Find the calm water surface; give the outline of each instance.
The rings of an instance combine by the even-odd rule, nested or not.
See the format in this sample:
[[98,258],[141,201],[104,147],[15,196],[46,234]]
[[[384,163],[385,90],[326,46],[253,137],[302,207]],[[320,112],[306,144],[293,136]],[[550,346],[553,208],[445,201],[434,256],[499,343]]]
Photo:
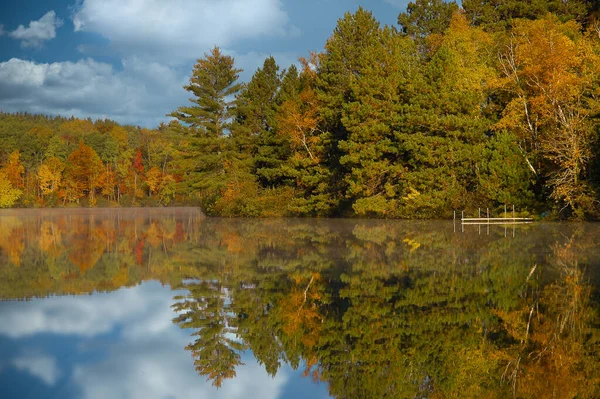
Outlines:
[[0,389],[2,398],[459,398],[600,398],[600,224],[537,224],[507,228],[500,226],[456,226],[451,222],[424,222],[298,219],[248,220],[205,218],[190,209],[0,212]]

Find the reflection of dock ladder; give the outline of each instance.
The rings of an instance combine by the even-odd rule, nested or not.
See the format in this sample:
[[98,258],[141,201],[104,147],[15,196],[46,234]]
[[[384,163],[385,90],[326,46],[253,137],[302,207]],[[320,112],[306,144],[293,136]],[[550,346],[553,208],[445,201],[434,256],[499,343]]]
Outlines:
[[[515,210],[513,204],[512,211],[512,217],[507,217],[508,213],[505,205],[504,213],[504,217],[490,217],[489,208],[486,208],[486,212],[484,216],[485,217],[481,217],[481,208],[478,209],[478,217],[464,218],[464,211],[461,211],[461,216],[460,218],[461,224],[485,225],[496,224],[502,225],[513,224],[525,224],[533,222],[533,218],[525,217],[515,217]],[[454,211],[454,220],[456,221],[456,216],[456,211]]]

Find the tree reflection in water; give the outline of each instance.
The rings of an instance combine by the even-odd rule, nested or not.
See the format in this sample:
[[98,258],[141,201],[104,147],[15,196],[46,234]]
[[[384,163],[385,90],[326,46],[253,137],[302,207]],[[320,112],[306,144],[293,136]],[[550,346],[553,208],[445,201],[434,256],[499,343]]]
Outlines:
[[285,363],[304,368],[306,376],[328,384],[331,396],[342,398],[369,397],[418,398],[595,398],[600,396],[598,285],[600,258],[600,227],[595,225],[560,225],[542,224],[516,229],[515,238],[505,236],[503,228],[492,229],[489,235],[479,235],[477,231],[454,232],[451,224],[440,222],[363,221],[349,220],[252,220],[208,219],[182,212],[164,215],[76,217],[0,218],[0,294],[4,299],[111,290],[153,279],[188,291],[187,295],[175,298],[173,323],[192,331],[193,340],[186,348],[192,353],[197,372],[219,386],[232,377],[248,349],[272,376]]

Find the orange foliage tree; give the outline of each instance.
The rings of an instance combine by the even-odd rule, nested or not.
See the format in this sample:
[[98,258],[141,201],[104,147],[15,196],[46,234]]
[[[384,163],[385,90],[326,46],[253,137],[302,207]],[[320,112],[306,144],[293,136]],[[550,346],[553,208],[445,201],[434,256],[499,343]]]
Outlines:
[[98,186],[99,179],[103,171],[103,163],[95,151],[90,147],[80,141],[78,148],[71,153],[67,159],[66,175],[68,184],[65,192],[63,195],[65,199],[70,201],[77,200],[87,194],[92,204],[95,203],[95,192]]
[[6,163],[1,170],[6,174],[6,176],[11,183],[13,187],[20,189],[24,188],[24,173],[25,169],[20,160],[21,154],[19,150],[15,150],[9,155]]

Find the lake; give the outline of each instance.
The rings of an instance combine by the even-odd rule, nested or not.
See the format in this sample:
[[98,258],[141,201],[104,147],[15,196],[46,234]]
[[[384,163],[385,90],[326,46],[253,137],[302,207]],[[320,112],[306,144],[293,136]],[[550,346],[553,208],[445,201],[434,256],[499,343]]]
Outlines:
[[190,208],[0,211],[0,382],[2,398],[505,398],[600,398],[600,224],[543,223],[513,226],[459,226],[451,221],[403,221],[320,219],[210,219]]

